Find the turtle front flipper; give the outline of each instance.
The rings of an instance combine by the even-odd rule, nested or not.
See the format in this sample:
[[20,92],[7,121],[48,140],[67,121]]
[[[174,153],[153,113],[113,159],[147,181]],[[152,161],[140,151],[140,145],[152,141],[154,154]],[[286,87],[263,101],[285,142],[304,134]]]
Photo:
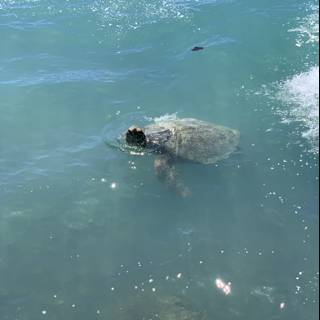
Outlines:
[[180,180],[175,168],[173,164],[173,159],[168,155],[160,155],[154,162],[154,166],[155,172],[160,181],[164,182],[170,189],[172,189],[178,194],[183,197],[187,197],[191,194],[189,188],[184,185]]

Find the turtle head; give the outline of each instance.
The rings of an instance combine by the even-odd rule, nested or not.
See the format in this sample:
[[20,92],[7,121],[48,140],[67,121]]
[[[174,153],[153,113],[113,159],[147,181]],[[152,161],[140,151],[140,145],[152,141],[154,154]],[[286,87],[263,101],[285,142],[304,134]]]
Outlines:
[[125,135],[126,142],[130,145],[140,147],[146,147],[147,143],[147,139],[143,129],[139,127],[131,126],[127,131]]

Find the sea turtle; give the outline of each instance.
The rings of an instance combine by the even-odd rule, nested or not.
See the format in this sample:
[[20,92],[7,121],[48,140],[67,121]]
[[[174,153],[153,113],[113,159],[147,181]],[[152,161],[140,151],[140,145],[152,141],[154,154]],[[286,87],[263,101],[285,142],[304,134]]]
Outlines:
[[176,119],[156,122],[148,125],[144,128],[133,126],[128,129],[125,134],[126,143],[131,146],[134,146],[153,151],[160,156],[154,162],[155,171],[158,177],[181,195],[186,197],[190,192],[179,180],[173,163],[179,160],[191,161],[203,164],[212,164],[224,159],[228,158],[230,154],[236,150],[239,143],[240,135],[239,131],[222,126],[196,119],[190,118]]

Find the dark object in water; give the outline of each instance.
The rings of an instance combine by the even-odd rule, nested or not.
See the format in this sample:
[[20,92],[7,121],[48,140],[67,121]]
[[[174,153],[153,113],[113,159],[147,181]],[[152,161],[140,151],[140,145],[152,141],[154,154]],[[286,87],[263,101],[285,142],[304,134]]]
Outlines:
[[192,48],[192,51],[199,51],[204,49],[204,47],[196,46]]

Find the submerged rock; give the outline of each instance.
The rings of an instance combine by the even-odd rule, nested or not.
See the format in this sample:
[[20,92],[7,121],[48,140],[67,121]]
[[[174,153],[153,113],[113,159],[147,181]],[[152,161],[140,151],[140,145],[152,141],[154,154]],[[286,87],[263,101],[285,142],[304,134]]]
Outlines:
[[193,304],[188,301],[183,297],[173,296],[151,297],[152,296],[142,297],[141,296],[136,299],[130,301],[129,305],[122,310],[121,315],[118,316],[119,319],[124,320],[132,320],[149,319],[170,320],[208,320],[205,312],[198,310]]
[[194,306],[187,302],[183,299],[179,297],[173,296],[159,299],[160,310],[159,315],[160,320],[207,320],[205,313],[194,309]]

